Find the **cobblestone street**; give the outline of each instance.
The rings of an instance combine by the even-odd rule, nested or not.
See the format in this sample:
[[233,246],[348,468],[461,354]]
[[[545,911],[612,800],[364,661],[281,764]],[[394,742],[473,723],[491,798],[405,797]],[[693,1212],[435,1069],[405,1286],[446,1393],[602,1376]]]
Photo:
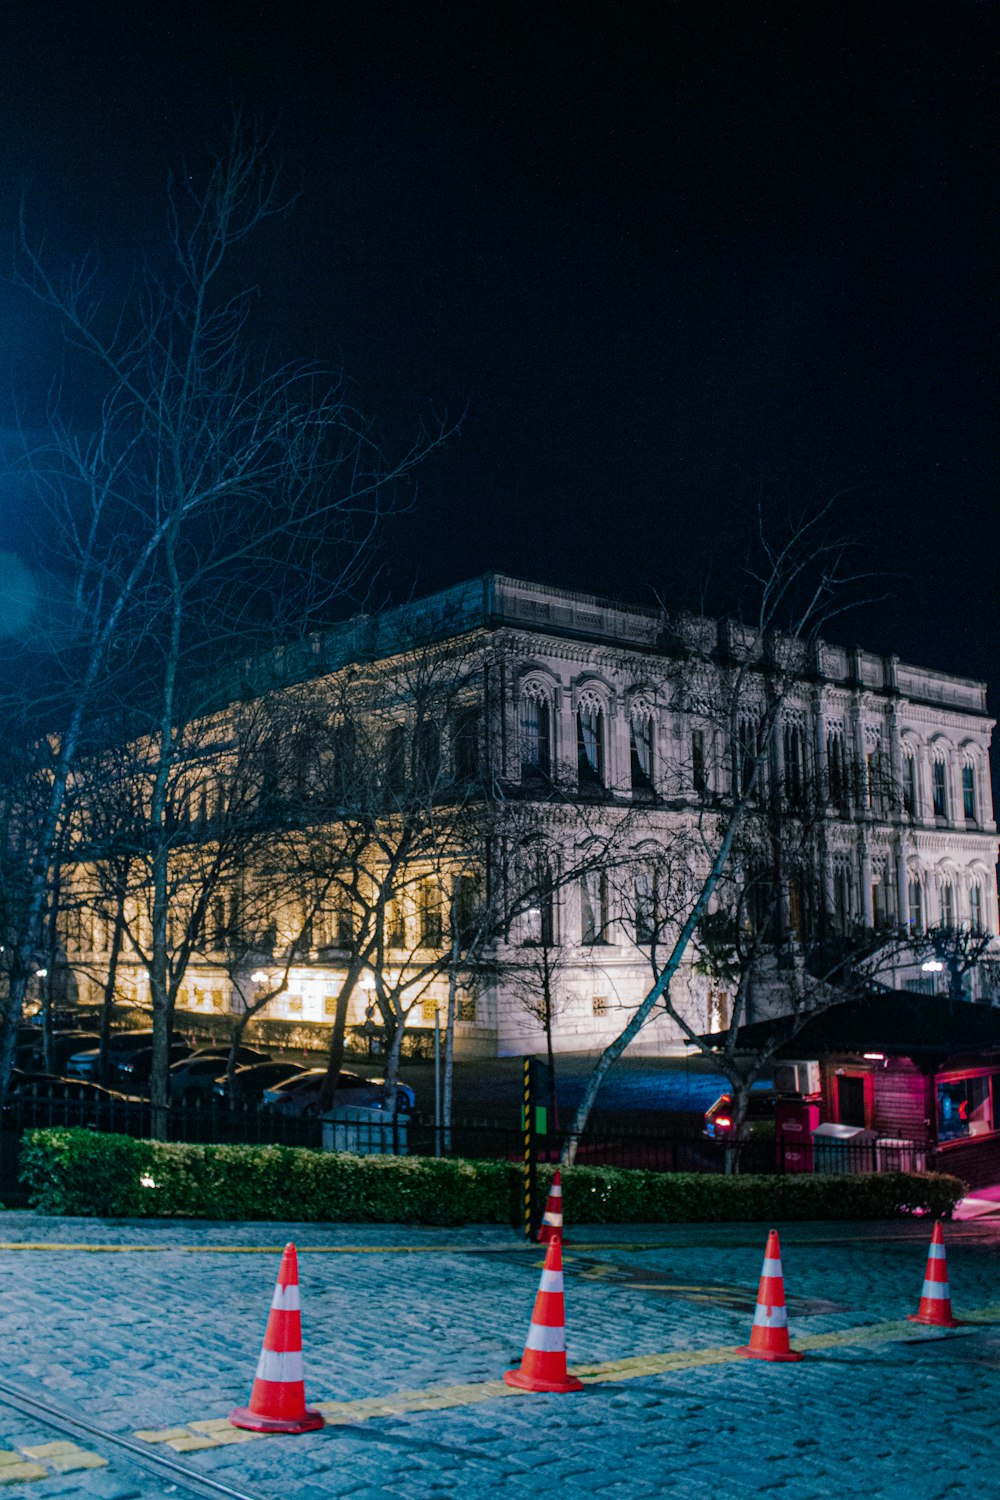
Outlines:
[[[749,1338],[767,1225],[660,1226],[571,1230],[565,1256],[568,1356],[585,1387],[578,1395],[525,1395],[501,1385],[502,1373],[521,1358],[543,1256],[508,1231],[57,1220],[2,1213],[4,1383],[150,1451],[168,1452],[190,1470],[262,1500],[420,1500],[423,1496],[552,1495],[744,1497],[767,1493],[794,1500],[834,1495],[846,1487],[922,1500],[981,1490],[992,1471],[1000,1341],[1000,1225],[991,1217],[946,1227],[954,1313],[968,1322],[951,1333],[907,1323],[920,1298],[930,1225],[780,1225],[791,1342],[807,1355],[798,1365],[746,1361],[732,1352]],[[0,1482],[14,1494],[144,1500],[185,1490],[148,1475],[106,1445],[58,1430],[0,1404]],[[328,1418],[324,1430],[302,1436],[231,1439],[226,1413],[248,1399],[282,1246],[291,1238],[299,1248],[307,1399]]]

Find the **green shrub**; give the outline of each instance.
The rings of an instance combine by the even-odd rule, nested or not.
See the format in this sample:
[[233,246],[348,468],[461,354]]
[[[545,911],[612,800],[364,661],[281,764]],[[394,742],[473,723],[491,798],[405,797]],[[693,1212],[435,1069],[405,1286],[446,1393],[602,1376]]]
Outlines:
[[29,1132],[21,1150],[21,1181],[27,1186],[30,1205],[43,1213],[108,1217],[172,1217],[254,1220],[455,1224],[470,1222],[511,1222],[516,1170],[507,1162],[476,1162],[413,1157],[363,1157],[276,1146],[200,1145],[162,1143],[74,1129]]
[[[45,1214],[132,1218],[157,1217],[445,1225],[517,1222],[521,1185],[518,1165],[507,1162],[339,1154],[276,1146],[198,1145],[159,1143],[75,1128],[29,1132],[22,1147],[21,1174],[32,1207]],[[844,1176],[745,1176],[730,1178],[709,1174],[665,1174],[627,1169],[576,1167],[564,1174],[565,1215],[569,1224],[892,1218],[915,1210],[948,1218],[965,1187],[958,1179],[940,1174],[887,1173]],[[554,1169],[540,1169],[541,1192],[547,1191]]]
[[877,1173],[842,1175],[800,1174],[726,1177],[714,1174],[664,1173],[622,1169],[577,1167],[563,1175],[564,1214],[568,1223],[629,1223],[892,1218],[917,1211],[948,1218],[966,1186],[958,1178],[936,1173]]

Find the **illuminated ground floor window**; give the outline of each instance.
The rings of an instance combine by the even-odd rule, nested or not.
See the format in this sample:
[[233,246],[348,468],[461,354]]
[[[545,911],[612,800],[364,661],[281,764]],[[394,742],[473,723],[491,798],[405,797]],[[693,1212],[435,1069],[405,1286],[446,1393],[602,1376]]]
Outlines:
[[993,1087],[998,1074],[942,1080],[937,1083],[938,1140],[942,1142],[984,1134],[994,1129]]

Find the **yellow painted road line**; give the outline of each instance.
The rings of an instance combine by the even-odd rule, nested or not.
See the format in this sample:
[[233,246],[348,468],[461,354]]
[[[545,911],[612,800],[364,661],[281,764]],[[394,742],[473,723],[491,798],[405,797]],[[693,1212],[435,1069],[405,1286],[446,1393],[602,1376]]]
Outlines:
[[[501,1379],[446,1386],[437,1386],[348,1401],[314,1401],[310,1404],[321,1412],[329,1425],[357,1424],[379,1417],[393,1417],[424,1411],[451,1409],[524,1394],[507,1386]],[[680,1350],[627,1357],[591,1365],[573,1365],[573,1372],[586,1385],[596,1385],[743,1361],[733,1345],[694,1350]],[[954,1336],[955,1331],[927,1328],[903,1319],[796,1338],[793,1346],[802,1353],[847,1345],[900,1342]],[[138,1431],[135,1438],[153,1443],[163,1443],[178,1451],[193,1451],[266,1434],[250,1434],[234,1439],[226,1418],[213,1418],[166,1429]],[[972,1323],[1000,1322],[1000,1306],[991,1306],[968,1315]]]
[[[0,1242],[0,1251],[25,1252],[81,1252],[106,1254],[151,1253],[172,1253],[238,1255],[282,1255],[285,1245],[259,1246],[188,1245],[158,1244],[118,1244],[58,1242]],[[518,1251],[545,1257],[544,1245],[516,1244],[501,1246],[439,1245],[410,1245],[388,1246],[356,1245],[334,1246],[296,1246],[299,1257],[312,1254],[342,1255],[485,1254],[507,1254]],[[652,1246],[602,1245],[574,1247],[582,1252],[600,1249],[631,1250],[657,1248]]]

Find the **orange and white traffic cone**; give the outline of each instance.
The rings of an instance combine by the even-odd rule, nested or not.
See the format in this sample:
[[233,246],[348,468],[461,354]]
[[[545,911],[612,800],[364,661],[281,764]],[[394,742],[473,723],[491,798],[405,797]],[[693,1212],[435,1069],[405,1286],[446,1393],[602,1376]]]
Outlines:
[[952,1328],[960,1325],[952,1314],[948,1275],[942,1225],[937,1221],[934,1226],[926,1267],[924,1283],[917,1313],[908,1315],[909,1320],[929,1326]]
[[549,1242],[528,1336],[520,1367],[505,1372],[503,1379],[510,1386],[527,1391],[565,1393],[583,1389],[581,1381],[567,1372],[565,1341],[565,1319],[561,1243],[557,1233]]
[[318,1411],[306,1409],[301,1336],[299,1289],[296,1246],[290,1242],[283,1252],[249,1405],[235,1408],[229,1415],[229,1422],[234,1426],[260,1432],[297,1434],[324,1427],[324,1419]]
[[771,1361],[795,1362],[805,1357],[790,1348],[778,1233],[773,1230],[769,1233],[760,1281],[755,1315],[749,1345],[737,1347],[736,1352],[746,1357]]
[[562,1238],[563,1224],[561,1178],[561,1170],[557,1169],[551,1186],[538,1236],[539,1242],[547,1243],[553,1238]]

